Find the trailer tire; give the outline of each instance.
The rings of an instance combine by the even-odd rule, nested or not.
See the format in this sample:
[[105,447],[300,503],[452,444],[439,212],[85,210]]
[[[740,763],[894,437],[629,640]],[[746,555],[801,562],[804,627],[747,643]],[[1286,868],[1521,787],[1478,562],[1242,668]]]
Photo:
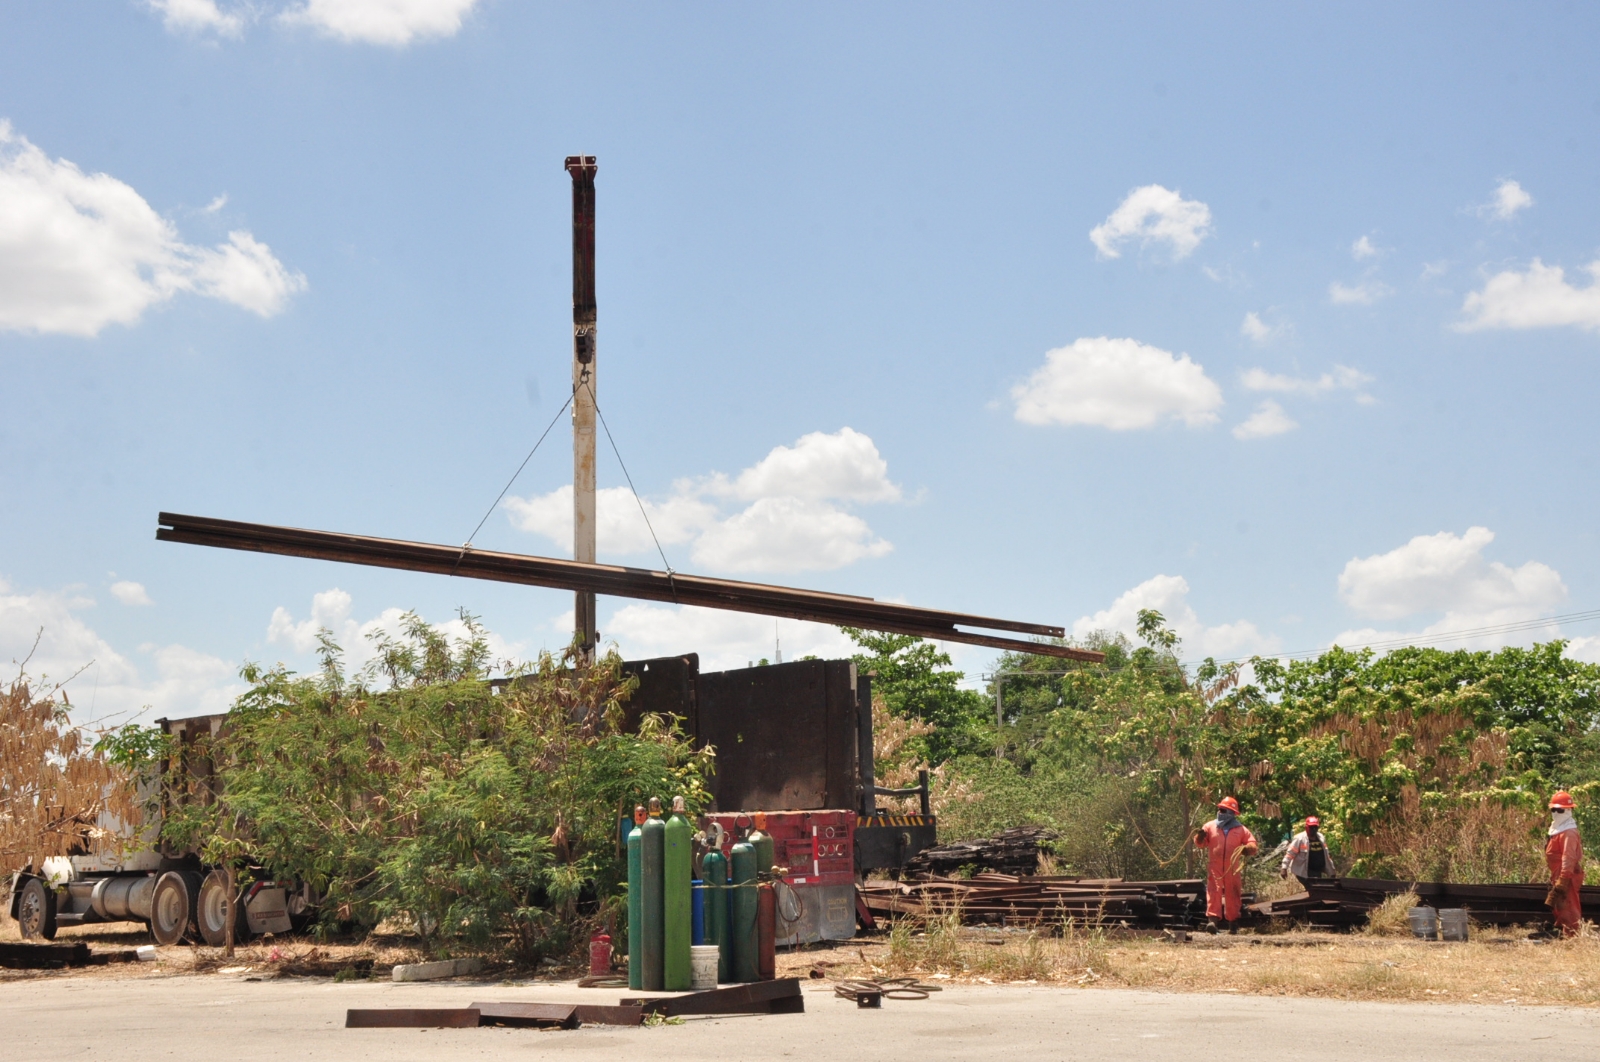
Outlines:
[[152,896],[150,923],[151,936],[158,945],[168,946],[180,943],[192,934],[195,916],[197,888],[191,878],[195,876],[178,871],[167,871],[158,878]]
[[21,937],[25,940],[34,939],[54,940],[57,932],[56,897],[43,880],[35,877],[28,880],[23,886],[18,905],[17,918]]
[[[214,870],[205,877],[200,886],[196,903],[196,923],[199,934],[206,944],[215,947],[223,947],[226,943],[226,905],[228,890],[227,875],[224,871]],[[234,941],[240,944],[249,938],[249,933],[244,912],[243,899],[236,901],[234,908]]]

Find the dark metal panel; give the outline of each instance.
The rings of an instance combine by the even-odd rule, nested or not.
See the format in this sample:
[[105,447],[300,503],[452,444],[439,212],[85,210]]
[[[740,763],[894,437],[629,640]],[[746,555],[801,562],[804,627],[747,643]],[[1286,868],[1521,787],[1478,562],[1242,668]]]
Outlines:
[[854,809],[859,803],[861,791],[857,766],[859,745],[856,665],[852,660],[825,661],[826,723],[821,739],[826,753],[826,787],[822,807],[840,809]]
[[827,697],[828,669],[824,661],[801,661],[705,674],[699,676],[697,741],[717,749],[717,771],[712,787],[719,811],[812,809],[829,807],[828,701]]
[[639,679],[639,686],[624,705],[625,719],[623,729],[629,733],[637,731],[640,719],[647,714],[668,714],[680,716],[685,733],[697,734],[696,704],[699,675],[698,654],[691,653],[686,655],[625,662],[622,666],[623,674]]
[[352,1009],[347,1010],[346,1028],[470,1028],[479,1026],[481,1016],[479,1010],[466,1008],[433,1008]]

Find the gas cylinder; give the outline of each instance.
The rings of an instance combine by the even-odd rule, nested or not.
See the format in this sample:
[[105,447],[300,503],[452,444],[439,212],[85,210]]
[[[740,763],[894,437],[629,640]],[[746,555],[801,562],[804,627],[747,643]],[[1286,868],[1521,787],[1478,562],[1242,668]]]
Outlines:
[[628,882],[628,935],[627,940],[629,988],[637,991],[643,989],[642,976],[644,962],[641,950],[642,934],[642,825],[646,818],[645,809],[641,805],[635,809],[635,825],[627,836]]
[[660,816],[660,801],[652,797],[650,801],[650,814],[641,829],[641,954],[642,958],[641,989],[645,991],[660,991],[664,989],[664,889],[666,825]]
[[775,858],[775,842],[771,836],[758,827],[745,839],[754,847],[756,856],[756,865],[758,874],[766,874],[771,872]]
[[757,913],[758,945],[757,973],[760,980],[774,980],[775,973],[776,898],[772,882],[761,882],[757,890]]
[[691,946],[701,946],[707,944],[705,922],[706,900],[706,888],[704,880],[696,879],[691,882],[692,903],[691,908]]
[[727,861],[719,849],[712,848],[702,859],[702,873],[706,886],[706,944],[716,944],[719,948],[719,982],[731,982],[731,936],[728,923]]
[[674,799],[672,815],[665,824],[664,919],[664,989],[668,991],[688,991],[692,984],[691,948],[692,936],[692,849],[693,828],[685,816],[685,806],[682,796]]
[[732,878],[729,901],[732,944],[731,953],[731,980],[741,984],[758,980],[757,887],[756,853],[753,846],[743,841],[732,847]]

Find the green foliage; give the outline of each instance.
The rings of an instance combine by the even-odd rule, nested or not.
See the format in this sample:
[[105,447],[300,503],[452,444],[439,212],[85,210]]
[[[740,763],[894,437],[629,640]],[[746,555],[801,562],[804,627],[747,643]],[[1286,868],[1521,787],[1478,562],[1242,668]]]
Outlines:
[[868,631],[846,627],[840,629],[864,651],[853,656],[859,673],[874,672],[873,697],[882,700],[891,714],[932,724],[935,732],[912,739],[929,762],[940,763],[954,756],[993,749],[992,709],[988,698],[977,691],[959,688],[965,674],[953,668],[951,657],[934,644],[914,636]]
[[439,943],[509,943],[525,960],[567,948],[583,917],[617,909],[619,814],[651,796],[684,796],[691,811],[708,804],[709,753],[695,753],[670,718],[647,717],[637,734],[620,734],[621,706],[634,687],[614,652],[587,666],[546,654],[496,689],[486,681],[486,637],[468,616],[468,638],[453,643],[415,616],[407,616],[400,638],[378,640],[379,655],[354,683],[345,678],[339,648],[324,636],[322,673],[309,677],[250,665],[242,671],[251,688],[239,698],[211,750],[221,785],[171,811],[164,826],[168,842],[219,857],[250,855],[276,873],[309,882],[324,896],[323,919],[368,924],[399,917]]

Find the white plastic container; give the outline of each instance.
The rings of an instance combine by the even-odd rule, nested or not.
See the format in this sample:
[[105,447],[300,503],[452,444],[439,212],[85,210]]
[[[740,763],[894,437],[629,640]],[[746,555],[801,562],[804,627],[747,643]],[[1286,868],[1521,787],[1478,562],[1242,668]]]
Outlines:
[[1409,924],[1413,935],[1423,940],[1437,940],[1439,936],[1439,912],[1431,907],[1421,906],[1408,909]]
[[1438,914],[1440,939],[1444,941],[1464,942],[1469,939],[1469,912],[1465,909],[1439,909]]
[[713,990],[717,987],[718,979],[719,947],[714,945],[691,946],[691,989],[695,991]]

